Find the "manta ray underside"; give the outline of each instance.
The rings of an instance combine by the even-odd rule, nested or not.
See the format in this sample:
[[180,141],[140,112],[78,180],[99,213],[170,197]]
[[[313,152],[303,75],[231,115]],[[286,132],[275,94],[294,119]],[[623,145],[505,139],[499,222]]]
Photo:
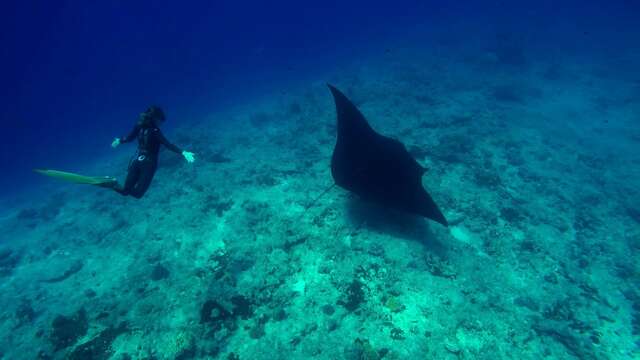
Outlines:
[[364,199],[378,203],[384,206],[423,216],[446,226],[449,224],[434,201],[424,188],[421,180],[425,170],[408,152],[403,144],[397,140],[381,135],[374,131],[359,110],[345,95],[333,86],[328,85],[335,100],[337,116],[337,140],[331,160],[331,170],[333,179],[338,186],[357,194]]

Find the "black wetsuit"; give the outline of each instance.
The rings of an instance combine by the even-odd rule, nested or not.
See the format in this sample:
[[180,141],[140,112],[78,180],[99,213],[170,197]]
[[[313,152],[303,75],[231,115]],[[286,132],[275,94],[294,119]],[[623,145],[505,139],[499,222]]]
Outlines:
[[123,195],[130,195],[136,198],[141,198],[144,194],[150,185],[156,170],[160,146],[163,145],[173,152],[180,154],[182,150],[168,141],[157,126],[152,125],[148,126],[137,124],[128,135],[120,139],[121,143],[131,142],[136,137],[138,140],[138,148],[135,156],[130,163],[125,183],[123,187],[117,186],[113,189]]

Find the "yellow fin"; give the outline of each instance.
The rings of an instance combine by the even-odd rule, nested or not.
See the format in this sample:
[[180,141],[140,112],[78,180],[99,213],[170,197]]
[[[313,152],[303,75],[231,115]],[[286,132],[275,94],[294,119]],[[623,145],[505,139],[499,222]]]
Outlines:
[[34,169],[34,171],[43,175],[58,179],[69,182],[80,184],[99,185],[115,181],[115,178],[107,176],[86,176],[74,173],[48,169]]

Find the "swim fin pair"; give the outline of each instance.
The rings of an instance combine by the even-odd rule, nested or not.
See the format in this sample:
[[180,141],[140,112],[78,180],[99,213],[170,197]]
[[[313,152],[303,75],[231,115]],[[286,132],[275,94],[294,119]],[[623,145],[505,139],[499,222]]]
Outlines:
[[47,169],[34,169],[34,171],[43,175],[51,177],[65,181],[74,183],[79,184],[83,184],[94,185],[104,187],[109,187],[114,186],[117,182],[116,178],[108,176],[86,176],[74,173],[55,170]]

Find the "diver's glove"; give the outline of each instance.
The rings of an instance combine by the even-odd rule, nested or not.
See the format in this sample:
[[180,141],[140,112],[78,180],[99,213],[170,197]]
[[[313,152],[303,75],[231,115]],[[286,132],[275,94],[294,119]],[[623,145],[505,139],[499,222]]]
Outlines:
[[115,148],[121,143],[120,138],[115,138],[112,143],[111,145],[114,149]]
[[186,161],[190,163],[193,163],[195,160],[195,154],[191,152],[187,151],[182,151],[182,154]]

